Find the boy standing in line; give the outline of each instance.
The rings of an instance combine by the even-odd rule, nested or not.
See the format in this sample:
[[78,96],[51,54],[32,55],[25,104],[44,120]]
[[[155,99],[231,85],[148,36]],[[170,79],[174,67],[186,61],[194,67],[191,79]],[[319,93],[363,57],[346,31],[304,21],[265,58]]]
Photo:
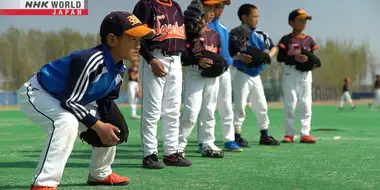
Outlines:
[[284,106],[285,114],[284,126],[285,130],[285,136],[282,141],[285,143],[292,143],[294,139],[295,133],[294,123],[296,118],[296,107],[299,106],[300,111],[301,133],[301,143],[316,143],[316,139],[310,135],[310,128],[312,112],[312,71],[303,72],[296,69],[297,64],[303,64],[308,61],[308,56],[301,54],[301,49],[304,49],[310,52],[317,50],[318,46],[311,37],[302,33],[305,29],[308,20],[313,18],[301,9],[296,9],[289,14],[288,23],[292,28],[292,33],[286,35],[282,37],[278,45],[279,49],[279,53],[277,59],[278,62],[285,62],[285,69],[283,79]]
[[[234,117],[232,105],[232,93],[231,74],[229,68],[226,72],[219,77],[219,90],[218,94],[217,105],[222,122],[223,128],[224,144],[224,148],[233,152],[242,152],[243,150],[235,141],[233,121]],[[230,5],[231,0],[220,0],[224,3],[216,4],[215,9],[215,16],[211,23],[207,24],[208,28],[209,28],[217,32],[220,38],[221,46],[222,50],[219,54],[224,57],[228,65],[233,65],[233,59],[229,53],[229,33],[224,25],[220,24],[220,18],[224,10],[225,5]]]
[[[271,136],[268,133],[269,120],[267,112],[267,104],[263,86],[261,81],[260,72],[265,69],[267,65],[263,65],[258,67],[248,68],[247,65],[251,60],[240,61],[242,60],[234,60],[234,66],[237,70],[233,81],[233,91],[235,100],[234,115],[235,136],[235,140],[240,147],[248,147],[248,143],[241,135],[241,127],[245,119],[245,109],[248,98],[252,104],[252,111],[256,113],[257,123],[261,134],[259,142],[260,145],[280,145],[280,143]],[[270,37],[265,33],[256,29],[258,22],[259,12],[257,7],[251,4],[243,4],[238,11],[239,18],[242,23],[241,27],[249,33],[249,37],[247,43],[248,46],[253,46],[262,50],[262,51],[269,50],[269,56],[272,57],[277,53],[277,48],[273,43]],[[238,55],[244,55],[243,53]]]
[[[139,68],[142,88],[142,104],[141,133],[143,156],[142,167],[150,169],[159,169],[163,168],[167,165],[172,166],[190,166],[192,163],[184,157],[184,153],[178,151],[179,122],[181,101],[182,85],[182,75],[181,54],[186,51],[186,39],[183,13],[178,3],[172,0],[140,0],[136,5],[133,12],[144,24],[155,30],[155,35],[153,39],[149,40],[143,40],[140,52],[143,58]],[[162,125],[164,155],[163,162],[158,161],[157,122],[161,119]]]
[[[212,59],[194,57],[197,55],[205,51],[211,52],[213,54],[218,55],[221,49],[219,36],[217,32],[206,27],[206,25],[214,19],[215,5],[221,3],[217,0],[202,0],[202,5],[200,2],[194,1],[190,4],[185,12],[185,16],[190,18],[186,21],[186,25],[188,48],[188,52],[185,57],[184,62],[186,69],[184,80],[185,84],[184,97],[184,108],[181,116],[179,142],[180,151],[183,152],[187,145],[187,140],[190,135],[199,115],[199,122],[198,131],[199,141],[202,145],[201,150],[202,156],[214,158],[224,158],[224,152],[214,144],[215,138],[215,112],[219,86],[219,76],[213,77],[201,76],[202,69],[206,69],[217,63],[215,63]],[[192,27],[192,22],[193,24],[199,27]],[[192,31],[192,28],[200,29]],[[222,61],[225,60],[221,57]]]

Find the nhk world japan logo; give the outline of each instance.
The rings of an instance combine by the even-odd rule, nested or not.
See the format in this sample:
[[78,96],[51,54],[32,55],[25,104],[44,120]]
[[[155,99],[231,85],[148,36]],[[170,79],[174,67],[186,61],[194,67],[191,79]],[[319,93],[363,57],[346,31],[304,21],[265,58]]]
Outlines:
[[77,16],[88,15],[88,0],[0,0],[0,15],[35,15],[33,16],[39,15],[44,16],[42,15],[57,16]]

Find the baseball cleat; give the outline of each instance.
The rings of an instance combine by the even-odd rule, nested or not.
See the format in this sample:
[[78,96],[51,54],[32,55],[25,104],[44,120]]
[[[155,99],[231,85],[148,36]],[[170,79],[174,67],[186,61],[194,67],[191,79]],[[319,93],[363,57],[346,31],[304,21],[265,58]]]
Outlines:
[[123,186],[128,184],[130,180],[129,178],[120,176],[114,173],[111,173],[109,176],[102,180],[97,180],[90,175],[89,174],[87,184],[90,185],[94,186],[95,185],[102,185],[119,186]]
[[190,160],[186,159],[183,152],[179,152],[172,154],[168,156],[164,156],[164,157],[163,161],[165,165],[170,166],[178,166],[182,167],[191,166],[192,164],[192,162]]
[[239,138],[235,138],[235,142],[236,142],[238,146],[243,147],[248,147],[248,142],[244,139],[241,137]]
[[146,157],[145,156],[142,163],[142,167],[144,168],[151,169],[161,169],[165,167],[165,164],[159,161],[156,153],[154,153]]
[[244,150],[234,141],[231,141],[224,143],[225,150],[226,149],[233,152],[241,152]]
[[276,140],[271,136],[267,136],[269,137],[260,137],[260,139],[259,144],[262,145],[275,146],[279,146],[280,144],[280,142]]
[[285,136],[282,141],[282,143],[293,143],[294,141],[294,136]]
[[55,190],[58,188],[54,187],[40,186],[31,185],[30,188],[30,190]]
[[307,136],[302,136],[300,142],[301,143],[305,143],[312,144],[316,143],[316,139],[309,135]]
[[224,152],[220,149],[214,145],[205,145],[204,147],[203,145],[202,151],[202,155],[203,157],[218,158],[223,158],[224,156]]

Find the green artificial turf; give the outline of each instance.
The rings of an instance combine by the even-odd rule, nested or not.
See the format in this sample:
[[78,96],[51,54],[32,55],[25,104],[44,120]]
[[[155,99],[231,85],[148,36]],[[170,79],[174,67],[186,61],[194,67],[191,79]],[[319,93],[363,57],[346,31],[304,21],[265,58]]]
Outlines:
[[[380,137],[380,111],[362,106],[353,111],[347,109],[339,113],[334,106],[313,106],[312,134],[319,139],[316,145],[294,143],[290,144],[282,144],[278,147],[258,146],[259,131],[255,124],[255,115],[247,109],[247,118],[243,127],[243,137],[249,141],[251,147],[246,149],[241,153],[226,152],[224,159],[202,158],[200,154],[196,152],[198,148],[196,144],[196,128],[191,137],[187,153],[188,158],[193,161],[193,167],[179,168],[170,167],[160,170],[149,170],[141,168],[141,159],[139,121],[135,120],[128,121],[130,129],[130,137],[128,143],[118,146],[117,155],[113,168],[116,173],[127,176],[131,179],[130,185],[123,187],[88,187],[85,183],[88,175],[87,170],[92,149],[78,139],[73,152],[67,164],[59,189],[134,189],[138,190],[149,189],[163,189],[167,190],[176,189],[271,189],[287,189],[291,190],[300,189],[340,189],[344,190],[353,189],[380,189]],[[27,189],[31,181],[46,135],[45,131],[33,124],[18,111],[0,111],[0,189]],[[270,134],[281,141],[283,133],[283,109],[269,109],[270,124]],[[217,120],[216,135],[218,146],[223,147],[220,117],[216,115]],[[123,113],[129,118],[129,108],[122,108]],[[158,137],[161,142],[161,130],[158,130]],[[160,153],[162,153],[162,143],[160,143]],[[333,138],[340,135],[338,140]],[[296,128],[299,129],[299,121]]]

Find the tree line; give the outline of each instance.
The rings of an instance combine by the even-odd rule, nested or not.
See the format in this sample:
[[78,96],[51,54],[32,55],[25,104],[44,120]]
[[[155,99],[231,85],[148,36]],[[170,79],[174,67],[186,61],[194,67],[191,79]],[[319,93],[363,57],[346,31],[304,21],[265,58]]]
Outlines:
[[[41,66],[49,62],[66,55],[75,50],[85,49],[93,46],[100,42],[100,38],[98,34],[83,33],[67,28],[56,31],[42,31],[38,29],[31,29],[27,30],[11,27],[8,30],[0,34],[0,71],[5,81],[0,89],[11,90],[17,90],[33,73],[38,71]],[[315,53],[322,59],[322,67],[317,69],[313,73],[313,84],[321,86],[341,86],[344,78],[349,77],[354,81],[360,77],[359,74],[364,72],[367,65],[375,63],[375,58],[370,52],[369,45],[364,42],[356,44],[352,41],[343,41],[327,39],[324,42],[317,40],[320,49]],[[274,58],[271,65],[261,74],[263,80],[266,81],[271,89],[281,89],[281,85],[282,75],[284,68],[283,64],[278,64]],[[127,90],[124,85],[123,90]]]

